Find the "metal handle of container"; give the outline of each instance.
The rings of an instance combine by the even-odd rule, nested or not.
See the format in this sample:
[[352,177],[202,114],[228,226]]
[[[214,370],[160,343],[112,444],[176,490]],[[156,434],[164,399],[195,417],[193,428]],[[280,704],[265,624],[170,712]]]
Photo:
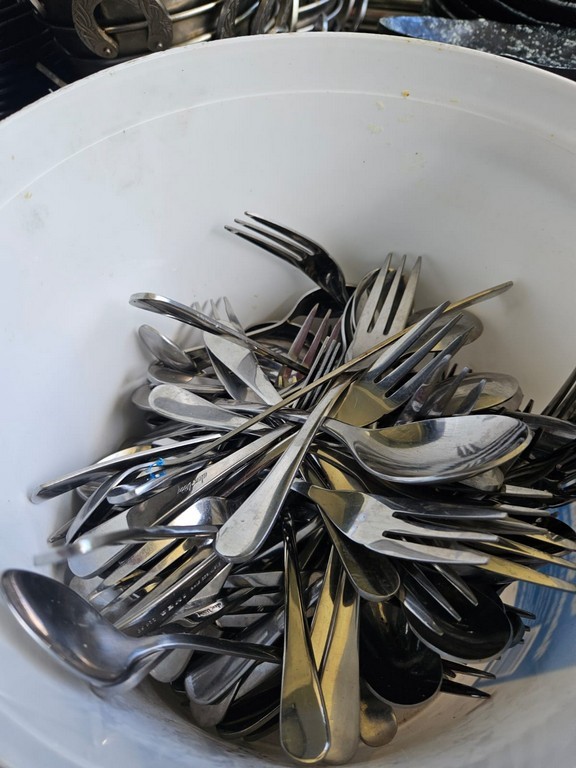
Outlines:
[[[72,15],[76,32],[84,44],[99,57],[108,59],[117,58],[119,49],[118,43],[97,23],[94,14],[95,10],[102,0],[72,0]],[[159,51],[170,47],[173,39],[173,33],[171,17],[163,4],[162,0],[127,0],[133,5],[140,9],[148,24],[148,31],[147,46],[150,51]]]
[[235,21],[238,13],[240,0],[224,0],[218,18],[216,28],[216,37],[219,39],[224,39],[236,36]]
[[261,0],[253,20],[251,30],[251,34],[262,34],[268,32],[271,24],[275,32],[292,32],[296,30],[296,24],[298,19],[299,5],[299,0]]

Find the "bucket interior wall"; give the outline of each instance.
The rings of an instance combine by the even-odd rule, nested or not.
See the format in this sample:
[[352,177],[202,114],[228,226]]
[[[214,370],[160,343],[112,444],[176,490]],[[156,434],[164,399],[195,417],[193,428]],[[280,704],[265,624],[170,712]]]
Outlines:
[[[186,303],[227,295],[243,322],[271,318],[312,285],[298,272],[227,233],[223,227],[248,209],[307,234],[327,248],[353,282],[392,252],[425,257],[417,305],[424,307],[513,279],[514,289],[474,310],[484,324],[484,335],[458,357],[474,369],[511,372],[541,408],[574,366],[573,308],[576,176],[576,85],[526,66],[456,48],[376,36],[321,34],[231,40],[171,51],[101,73],[38,102],[0,125],[0,239],[3,269],[0,323],[4,451],[0,469],[1,567],[31,568],[52,529],[71,509],[66,497],[34,506],[27,495],[39,483],[91,462],[139,428],[129,395],[143,379],[148,362],[135,333],[142,322],[173,334],[177,324],[128,305],[133,292],[153,291]],[[147,687],[120,698],[102,699],[46,658],[0,605],[0,760],[14,768],[36,765],[40,753],[45,767],[122,765],[212,768],[290,764],[275,747],[226,743],[198,731]],[[539,768],[553,760],[562,767],[573,763],[574,643],[573,596],[521,585],[515,599],[538,617],[524,644],[492,665],[498,676],[491,701],[479,704],[444,696],[410,720],[386,749],[359,751],[354,763],[409,768]]]

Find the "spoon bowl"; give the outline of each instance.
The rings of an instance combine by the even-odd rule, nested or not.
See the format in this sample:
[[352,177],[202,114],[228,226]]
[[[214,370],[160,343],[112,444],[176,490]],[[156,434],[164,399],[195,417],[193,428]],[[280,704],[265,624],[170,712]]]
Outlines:
[[405,707],[419,706],[430,700],[439,692],[442,680],[443,669],[440,656],[425,645],[410,629],[401,606],[391,602],[377,604],[365,603],[362,615],[360,650],[360,668],[362,676],[372,694],[385,703]]
[[322,427],[343,442],[351,451],[362,466],[376,476],[389,481],[429,484],[467,478],[473,475],[496,467],[519,455],[529,444],[531,437],[530,430],[519,420],[492,414],[477,414],[464,416],[432,419],[377,429],[364,429],[348,425],[333,419],[327,419]]
[[263,661],[278,662],[280,657],[271,649],[249,646],[219,639],[182,633],[165,634],[138,638],[125,635],[106,619],[89,603],[67,586],[54,579],[29,571],[11,569],[3,572],[0,583],[3,595],[17,620],[32,637],[61,664],[92,685],[109,687],[127,683],[133,671],[140,673],[140,661],[157,652],[174,648],[191,648],[210,652],[246,656]]
[[153,327],[146,324],[142,324],[138,331],[140,339],[147,348],[158,360],[169,367],[178,370],[189,371],[194,369],[194,365],[192,361],[185,351],[174,342]]

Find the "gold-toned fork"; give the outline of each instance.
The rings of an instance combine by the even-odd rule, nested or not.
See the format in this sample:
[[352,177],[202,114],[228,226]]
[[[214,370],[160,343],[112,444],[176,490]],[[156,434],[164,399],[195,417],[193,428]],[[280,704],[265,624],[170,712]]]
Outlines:
[[262,248],[266,251],[298,268],[331,296],[341,308],[346,304],[348,297],[345,278],[338,265],[322,246],[296,231],[252,213],[244,212],[249,221],[236,219],[235,223],[239,227],[225,226],[228,231]]

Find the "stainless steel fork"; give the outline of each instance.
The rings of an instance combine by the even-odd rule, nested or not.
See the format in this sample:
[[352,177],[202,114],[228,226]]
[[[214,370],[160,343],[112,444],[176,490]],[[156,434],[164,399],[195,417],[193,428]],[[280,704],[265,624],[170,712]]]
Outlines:
[[367,298],[360,315],[357,319],[354,334],[348,345],[346,352],[346,361],[351,359],[371,348],[380,341],[405,329],[412,311],[421,265],[421,257],[418,258],[409,273],[405,272],[406,256],[397,269],[392,267],[393,256],[390,254],[371,285],[367,290]]
[[331,296],[340,307],[344,307],[348,299],[345,278],[340,268],[322,246],[298,232],[254,214],[245,212],[245,216],[263,226],[259,227],[249,221],[235,219],[235,223],[243,228],[228,226],[224,227],[229,231],[258,246],[298,268]]
[[[402,360],[402,356],[409,350],[411,339],[418,340],[423,331],[423,327],[419,323],[383,352],[372,366],[351,383],[338,408],[336,418],[349,424],[365,426],[374,422],[408,402],[415,394],[419,388],[442,363],[443,356],[432,360],[419,370],[415,370],[415,366],[422,361],[442,336],[448,332],[457,318],[453,318],[424,344],[418,347]],[[460,345],[461,339],[454,339],[453,346]],[[421,322],[429,323],[433,319],[429,315],[426,320]]]

